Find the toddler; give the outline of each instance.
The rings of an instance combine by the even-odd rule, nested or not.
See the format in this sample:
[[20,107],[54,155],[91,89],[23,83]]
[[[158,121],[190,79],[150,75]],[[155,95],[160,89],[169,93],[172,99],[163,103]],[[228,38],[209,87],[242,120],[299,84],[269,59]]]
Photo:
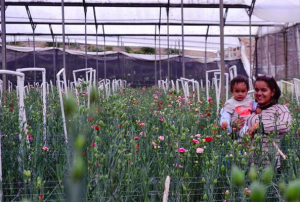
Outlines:
[[[257,104],[249,95],[248,97],[249,84],[247,78],[243,76],[237,76],[231,80],[230,86],[230,90],[233,97],[226,101],[223,109],[221,109],[221,116],[220,123],[222,127],[227,127],[229,133],[232,131],[231,124],[232,123],[240,117],[246,117],[256,110],[257,106]],[[241,129],[244,131],[240,131],[240,134],[244,134],[245,132],[248,128],[244,127]]]

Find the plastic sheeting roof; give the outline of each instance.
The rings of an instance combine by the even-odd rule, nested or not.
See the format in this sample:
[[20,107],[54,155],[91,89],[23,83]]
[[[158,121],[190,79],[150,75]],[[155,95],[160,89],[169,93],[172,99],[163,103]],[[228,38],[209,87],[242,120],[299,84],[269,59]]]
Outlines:
[[[125,46],[141,46],[154,47],[155,42],[153,36],[138,36],[141,35],[154,35],[156,30],[158,48],[158,26],[152,25],[119,25],[122,23],[159,23],[160,7],[95,7],[97,23],[119,23],[118,25],[105,25],[106,44],[109,45],[123,44]],[[184,41],[185,49],[204,49],[205,45],[205,37],[208,27],[205,23],[212,23],[217,26],[210,26],[208,34],[216,36],[220,34],[218,25],[219,21],[219,8],[193,8],[189,7],[184,9],[184,23],[195,24],[193,23],[204,24],[201,26],[184,26],[185,42]],[[285,22],[300,22],[300,5],[300,1],[290,0],[256,0],[255,8],[251,20],[253,24],[274,24],[285,26]],[[62,17],[62,10],[60,6],[30,6],[30,3],[42,4],[51,2],[60,3],[60,0],[37,0],[33,1],[19,0],[6,0],[6,3],[29,3],[29,9],[34,23],[43,23],[37,24],[35,33],[42,34],[51,34],[48,23],[52,23],[53,34],[62,34],[62,26],[60,25]],[[77,25],[72,25],[68,24],[65,26],[66,34],[82,34],[82,36],[66,36],[66,42],[73,42],[84,43],[85,28],[84,24],[84,10],[83,6],[65,6],[65,23],[77,23]],[[10,34],[29,34],[33,33],[25,6],[11,6],[9,5],[6,10],[6,22],[24,22],[29,24],[6,24],[6,32]],[[249,24],[249,18],[246,9],[238,8],[229,8],[224,29],[224,35],[249,35],[249,27],[244,25]],[[174,36],[170,36],[170,49],[182,44],[181,39],[181,7],[170,7],[169,19],[169,23],[178,23],[178,25],[169,25],[169,34]],[[92,4],[101,3],[105,4],[114,3],[121,3],[130,5],[130,3],[153,4],[167,4],[169,0],[86,0],[86,4]],[[96,35],[96,27],[91,23],[95,23],[93,8],[87,6],[87,24],[87,35]],[[217,51],[219,48],[219,37],[208,37],[207,42],[207,47],[208,51]],[[189,5],[207,4],[208,5],[214,4],[218,5],[219,0],[184,0],[184,4]],[[250,6],[253,0],[224,0],[224,5],[243,5]],[[237,37],[225,37],[225,48],[230,47],[237,47],[241,45]],[[23,41],[28,39],[32,40],[32,36],[18,36],[15,38],[7,36],[7,41],[11,41],[18,40]],[[166,7],[161,7],[161,23],[167,23],[167,16]],[[251,30],[252,35],[262,34],[266,33],[257,26],[253,26]],[[36,36],[35,41],[52,41],[52,37],[50,36]],[[103,44],[102,30],[102,26],[98,26],[98,44]],[[87,40],[89,44],[96,44],[96,36],[88,36]],[[161,47],[167,48],[167,36],[161,37]],[[160,34],[167,35],[167,25],[161,25],[160,30]],[[82,0],[64,0],[65,4],[72,3],[77,3],[82,4]],[[180,4],[182,0],[170,0],[170,4]],[[202,35],[202,37],[192,37],[186,35]],[[56,37],[56,41],[62,41],[62,37]],[[110,35],[120,35],[120,37],[107,37]],[[231,26],[231,24],[240,25],[245,26]]]

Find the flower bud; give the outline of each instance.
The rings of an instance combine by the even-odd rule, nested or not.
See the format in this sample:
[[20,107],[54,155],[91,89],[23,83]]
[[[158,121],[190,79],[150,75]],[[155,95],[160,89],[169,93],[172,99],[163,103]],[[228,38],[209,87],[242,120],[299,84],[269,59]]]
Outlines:
[[256,180],[257,178],[257,171],[255,167],[255,166],[252,165],[249,171],[248,175],[250,179],[252,182]]
[[261,184],[257,182],[253,182],[251,185],[251,191],[250,198],[252,202],[262,202],[264,201],[265,193],[265,187]]
[[263,171],[262,176],[262,180],[264,184],[268,185],[271,181],[273,177],[274,173],[274,172],[271,166],[269,166]]
[[245,178],[244,173],[244,172],[237,167],[235,166],[233,166],[231,173],[231,177],[234,184],[238,186],[242,186],[244,183]]
[[286,197],[285,195],[286,201],[287,202],[292,202],[299,201],[300,195],[300,180],[296,180],[298,181],[291,182],[288,186],[286,192]]

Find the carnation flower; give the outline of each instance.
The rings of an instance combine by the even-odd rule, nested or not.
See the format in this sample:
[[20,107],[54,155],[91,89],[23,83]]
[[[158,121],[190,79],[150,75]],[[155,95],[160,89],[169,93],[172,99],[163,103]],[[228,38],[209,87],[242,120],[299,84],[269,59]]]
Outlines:
[[197,139],[193,139],[192,142],[196,144],[199,144],[199,141]]
[[197,148],[196,151],[196,153],[200,154],[198,153],[203,153],[204,151],[204,149],[202,148]]

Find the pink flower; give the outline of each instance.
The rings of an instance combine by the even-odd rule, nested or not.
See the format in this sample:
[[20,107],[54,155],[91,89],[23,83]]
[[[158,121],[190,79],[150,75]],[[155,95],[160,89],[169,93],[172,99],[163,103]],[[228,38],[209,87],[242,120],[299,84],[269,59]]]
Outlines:
[[197,134],[194,136],[200,138],[201,136],[201,134]]
[[197,139],[193,139],[192,142],[196,144],[199,144],[199,141]]
[[42,149],[47,152],[49,151],[49,148],[47,146],[43,146],[43,148]]
[[156,99],[158,99],[158,95],[157,94],[153,94],[153,98]]
[[139,137],[135,136],[134,139],[135,140],[139,140]]
[[187,151],[183,148],[179,148],[178,151],[179,153],[183,153]]
[[164,136],[160,136],[158,137],[162,142],[164,140]]
[[96,143],[94,141],[92,144],[92,147],[96,147]]
[[141,131],[139,135],[142,136],[146,136],[146,133],[143,131]]
[[142,122],[138,124],[140,125],[138,126],[144,127],[145,125],[146,124]]
[[170,108],[173,106],[170,104],[167,106]]
[[247,188],[245,188],[245,193],[246,195],[250,195],[251,194],[251,190],[250,190]]
[[204,151],[204,149],[202,148],[197,148],[196,151],[196,153],[200,154],[198,153],[203,153]]
[[155,150],[157,148],[157,144],[153,141],[152,140],[152,144]]
[[34,139],[34,137],[30,134],[27,135],[27,136],[29,140],[33,141]]
[[165,118],[161,117],[160,116],[159,121],[163,122],[165,120],[163,119]]
[[225,195],[229,195],[229,190],[226,190]]
[[178,168],[182,169],[183,167],[183,166],[178,164],[174,164],[172,165],[176,168]]

